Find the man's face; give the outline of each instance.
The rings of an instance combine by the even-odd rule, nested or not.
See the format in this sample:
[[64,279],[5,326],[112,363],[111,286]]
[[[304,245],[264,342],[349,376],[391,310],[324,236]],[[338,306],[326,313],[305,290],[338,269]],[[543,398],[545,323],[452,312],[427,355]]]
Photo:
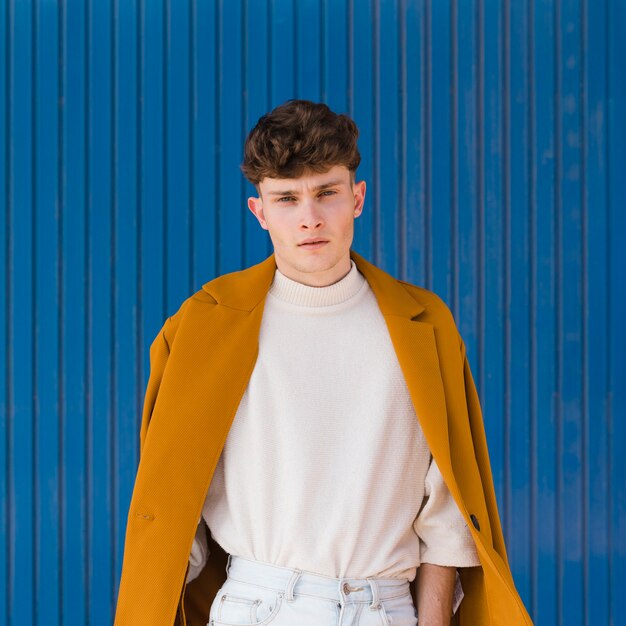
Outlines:
[[[260,183],[260,198],[248,198],[248,207],[255,215],[263,229],[268,230],[273,244],[277,267],[286,276],[296,281],[312,286],[327,286],[343,278],[350,270],[349,250],[353,239],[354,219],[362,213],[366,186],[365,180],[351,185],[350,173],[347,167],[336,165],[323,174],[307,173],[298,178],[265,178]],[[318,245],[307,245],[302,243],[310,239],[326,242]]]

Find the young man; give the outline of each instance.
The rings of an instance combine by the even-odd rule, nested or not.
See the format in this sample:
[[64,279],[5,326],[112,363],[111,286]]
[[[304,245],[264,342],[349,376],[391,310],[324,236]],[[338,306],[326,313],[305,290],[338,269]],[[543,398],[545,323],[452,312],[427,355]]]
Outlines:
[[531,624],[512,582],[498,517],[480,409],[462,341],[447,306],[433,293],[390,276],[351,250],[354,221],[363,210],[367,184],[354,178],[360,160],[355,122],[321,104],[292,99],[261,118],[246,140],[242,170],[259,192],[247,204],[273,243],[274,254],[255,266],[215,278],[188,299],[166,323],[150,348],[151,368],[141,427],[141,457],[129,514],[122,575],[115,623],[119,626],[189,624],[257,626],[416,625],[446,626],[453,619],[460,624]]

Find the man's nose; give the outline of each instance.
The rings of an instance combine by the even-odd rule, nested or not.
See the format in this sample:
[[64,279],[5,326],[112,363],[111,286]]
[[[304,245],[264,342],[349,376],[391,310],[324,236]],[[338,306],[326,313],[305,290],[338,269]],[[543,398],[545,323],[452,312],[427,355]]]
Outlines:
[[310,228],[316,227],[323,223],[322,215],[315,203],[313,200],[308,200],[303,202],[301,224]]

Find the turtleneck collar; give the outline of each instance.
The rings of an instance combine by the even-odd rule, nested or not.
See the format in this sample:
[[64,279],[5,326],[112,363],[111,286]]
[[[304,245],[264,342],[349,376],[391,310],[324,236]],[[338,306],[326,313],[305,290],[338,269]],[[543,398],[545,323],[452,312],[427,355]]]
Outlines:
[[353,297],[361,288],[366,279],[359,271],[354,261],[350,259],[351,269],[344,277],[331,285],[320,287],[309,286],[289,278],[276,268],[274,278],[269,293],[279,299],[295,305],[314,307],[320,307],[333,305],[341,303]]

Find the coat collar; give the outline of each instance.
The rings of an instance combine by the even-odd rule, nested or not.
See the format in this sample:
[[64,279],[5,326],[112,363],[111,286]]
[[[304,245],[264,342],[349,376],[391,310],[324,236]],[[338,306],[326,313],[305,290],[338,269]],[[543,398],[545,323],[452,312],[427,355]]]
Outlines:
[[[275,255],[273,253],[263,261],[246,269],[222,275],[204,284],[203,289],[207,292],[221,305],[240,310],[251,311],[264,299],[271,285],[276,268]],[[351,249],[350,256],[371,287],[383,315],[397,315],[411,319],[423,311],[425,307],[412,297],[404,287],[392,276],[369,262],[360,255]]]

